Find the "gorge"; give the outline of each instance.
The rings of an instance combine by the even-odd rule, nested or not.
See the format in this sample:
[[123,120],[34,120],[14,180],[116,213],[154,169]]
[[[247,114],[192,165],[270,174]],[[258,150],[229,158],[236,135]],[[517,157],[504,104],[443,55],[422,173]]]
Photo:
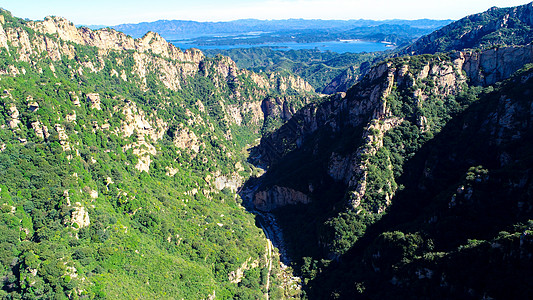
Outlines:
[[[347,56],[317,52],[278,54],[279,62],[294,59],[287,69],[265,69],[270,50],[233,51],[250,68],[243,68],[226,55],[209,56],[196,49],[181,50],[153,31],[135,39],[112,28],[92,30],[56,16],[38,22],[20,19],[3,9],[0,13],[0,297],[4,299],[147,299],[450,299],[526,299],[531,293],[532,215],[533,49],[531,42],[533,3],[515,7],[493,9],[458,20],[390,53]],[[328,76],[319,72],[340,66],[347,69]],[[245,58],[259,53],[258,60]]]

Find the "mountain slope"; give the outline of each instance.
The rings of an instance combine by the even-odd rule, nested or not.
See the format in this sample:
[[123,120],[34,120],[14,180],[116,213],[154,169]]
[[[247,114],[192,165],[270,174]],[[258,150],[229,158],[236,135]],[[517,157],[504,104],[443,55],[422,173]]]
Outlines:
[[[492,8],[488,11],[463,18],[420,38],[415,42],[407,46],[396,51],[396,55],[409,55],[432,54],[439,52],[445,52],[454,50],[459,51],[465,49],[482,49],[495,48],[516,45],[525,45],[530,43],[533,39],[533,12],[532,3],[517,7],[505,8]],[[341,73],[328,84],[324,90],[325,94],[330,94],[334,92],[344,92],[350,87],[358,81],[358,77],[353,75],[353,70],[347,69]]]
[[[322,270],[328,270],[328,260],[342,260],[351,248],[368,246],[365,236],[390,213],[399,191],[418,187],[416,183],[412,186],[399,180],[410,166],[408,162],[414,157],[453,120],[479,98],[493,89],[492,85],[509,77],[527,63],[533,63],[533,46],[509,47],[482,51],[474,50],[431,55],[407,56],[390,59],[376,66],[358,83],[347,92],[344,98],[336,96],[323,103],[305,106],[277,131],[263,137],[254,155],[257,164],[269,167],[261,182],[251,181],[258,188],[252,203],[256,208],[275,213],[293,256],[297,260],[304,278],[311,279]],[[334,271],[323,276],[331,276],[330,289],[324,289],[325,277],[315,283],[309,280],[307,290],[312,296],[315,290],[321,297],[333,297],[341,275]],[[417,234],[404,237],[390,237],[402,241],[417,243],[421,239]],[[359,273],[360,287],[364,289],[367,273]],[[454,155],[441,145],[443,158]],[[485,173],[485,168],[472,169],[474,176]],[[347,289],[354,293],[353,280],[347,279]],[[348,272],[341,263],[333,268]],[[505,123],[499,123],[493,131],[498,132]],[[431,165],[425,165],[425,170],[431,170]],[[428,251],[420,243],[421,251]],[[528,86],[527,77],[522,85]],[[382,246],[375,245],[376,252]],[[342,294],[347,298],[353,294]]]
[[[383,53],[346,53],[342,54],[330,52],[325,52],[317,50],[300,50],[280,51],[267,48],[250,48],[248,49],[212,50],[205,51],[206,55],[215,54],[222,54],[230,57],[236,62],[238,66],[256,72],[260,72],[264,71],[289,72],[303,78],[313,86],[317,92],[328,94],[334,94],[337,90],[345,91],[354,83],[358,76],[365,73],[370,67],[370,62],[382,60]],[[336,80],[336,78],[344,74],[346,69],[349,69],[351,80],[346,80],[352,84],[348,86],[344,78]],[[334,83],[343,84],[343,86],[338,86]]]
[[472,49],[476,48],[485,49],[496,46],[524,45],[530,44],[533,39],[533,2],[521,6],[505,8],[501,8],[493,7],[485,12],[468,16],[458,21],[452,23],[434,32],[421,38],[411,45],[402,50],[401,53],[413,55],[460,50],[468,48]]
[[271,129],[301,106],[314,99],[311,87],[299,78],[278,73],[256,74],[239,68],[227,57],[208,58],[196,50],[182,52],[154,32],[136,40],[110,28],[97,31],[74,27],[72,23],[60,18],[47,18],[41,22],[23,21],[2,10],[0,20],[0,179],[0,273],[2,298],[184,298],[188,299],[227,298],[262,298],[265,292],[279,291],[277,286],[263,292],[269,273],[275,280],[277,268],[270,274],[267,267],[276,257],[267,256],[267,241],[252,216],[242,208],[240,199],[234,194],[244,179],[257,170],[245,162],[246,154],[241,150],[256,139],[261,131]]
[[421,299],[447,298],[478,299],[483,297],[497,299],[525,299],[532,292],[528,283],[531,279],[532,253],[531,224],[532,213],[531,188],[532,153],[531,100],[533,69],[529,64],[525,69],[492,90],[482,94],[464,111],[451,120],[435,138],[424,145],[404,167],[405,173],[397,181],[406,187],[394,197],[389,213],[368,229],[365,237],[337,263],[330,266],[310,284],[313,298],[330,297],[335,294],[340,298],[360,298],[369,299],[398,298]]

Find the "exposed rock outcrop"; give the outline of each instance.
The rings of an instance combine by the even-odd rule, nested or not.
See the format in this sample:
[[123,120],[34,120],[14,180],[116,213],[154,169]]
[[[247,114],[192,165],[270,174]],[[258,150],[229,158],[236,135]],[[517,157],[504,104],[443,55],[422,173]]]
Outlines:
[[214,178],[213,183],[214,187],[218,190],[228,189],[232,192],[234,193],[238,191],[239,187],[242,186],[242,179],[241,177],[237,175],[229,176],[223,176],[221,175]]
[[[450,95],[456,95],[468,80],[471,84],[485,86],[508,78],[525,64],[533,61],[533,45],[518,47],[510,47],[481,51],[466,51],[453,53],[449,56],[417,57],[404,57],[383,63],[373,68],[362,81],[348,91],[345,97],[336,96],[321,104],[310,104],[301,109],[284,125],[278,130],[269,135],[263,137],[255,152],[259,164],[265,166],[273,166],[288,153],[302,147],[308,139],[320,130],[322,135],[329,135],[343,132],[350,128],[363,127],[362,144],[354,151],[341,155],[337,153],[329,153],[328,173],[333,179],[344,183],[353,195],[349,197],[350,204],[355,208],[360,205],[366,193],[369,159],[382,147],[384,133],[398,126],[404,121],[392,114],[389,96],[399,97],[395,91],[400,89],[410,104],[420,107],[432,97],[444,98]],[[269,209],[291,202],[285,199],[285,195],[281,196],[262,191],[257,193],[255,200],[260,206]],[[386,190],[380,191],[384,198],[386,205],[372,208],[377,212],[382,212],[390,202],[395,190],[395,184],[391,183]],[[422,114],[418,117],[417,124],[422,132],[430,130],[432,125]],[[432,82],[428,86],[422,82]],[[274,201],[270,199],[283,199]]]
[[285,153],[302,145],[308,135],[314,132],[319,128],[328,127],[335,132],[346,126],[358,126],[373,119],[385,119],[390,113],[387,108],[386,99],[395,85],[413,86],[419,80],[431,77],[435,82],[435,86],[429,91],[414,90],[413,99],[427,100],[428,95],[436,93],[443,96],[457,93],[468,78],[472,83],[485,86],[507,78],[525,64],[533,62],[533,45],[493,49],[481,52],[472,51],[454,52],[448,62],[439,57],[440,63],[425,63],[420,70],[410,70],[408,63],[412,58],[406,57],[407,63],[402,65],[394,65],[390,63],[383,63],[373,68],[364,79],[347,93],[346,97],[339,99],[333,99],[319,105],[311,104],[298,111],[288,122],[277,131],[263,138],[260,146],[261,164],[265,165],[274,162]]
[[101,110],[101,104],[100,95],[97,93],[91,93],[87,94],[87,101],[90,102],[90,108],[93,109]]
[[244,272],[251,269],[256,268],[259,266],[259,262],[256,260],[251,262],[251,258],[248,258],[241,266],[241,267],[236,270],[231,272],[228,274],[228,278],[231,283],[237,283],[241,282],[244,277]]
[[90,220],[89,215],[84,206],[77,202],[73,212],[72,213],[71,220],[72,224],[76,224],[74,226],[75,229],[80,229],[86,227],[90,225]]
[[192,50],[183,52],[165,40],[157,33],[149,32],[141,38],[136,40],[125,34],[112,29],[106,28],[95,31],[85,27],[76,28],[72,22],[60,17],[46,17],[44,21],[40,22],[33,22],[29,25],[36,31],[45,34],[57,34],[60,39],[66,41],[73,42],[77,44],[93,46],[105,50],[118,50],[122,51],[131,50],[135,50],[141,53],[150,51],[154,53],[173,60],[194,62],[197,63],[203,59],[203,54],[197,50]]
[[490,85],[508,78],[520,68],[529,63],[533,63],[533,45],[521,46],[494,48],[480,52],[476,51],[471,51],[455,52],[452,56],[453,61],[457,68],[465,71],[472,83],[483,86]]
[[301,203],[302,204],[306,204],[311,201],[310,197],[303,193],[290,188],[277,186],[274,186],[264,191],[260,191],[255,194],[253,202],[256,208],[265,211],[269,211],[279,207],[288,205]]
[[174,143],[178,148],[186,150],[191,150],[196,153],[198,153],[200,149],[201,144],[198,138],[195,133],[188,128],[189,127],[180,126],[174,134]]
[[11,104],[8,109],[11,119],[9,122],[9,126],[12,128],[16,128],[20,123],[19,116],[20,114],[15,104]]

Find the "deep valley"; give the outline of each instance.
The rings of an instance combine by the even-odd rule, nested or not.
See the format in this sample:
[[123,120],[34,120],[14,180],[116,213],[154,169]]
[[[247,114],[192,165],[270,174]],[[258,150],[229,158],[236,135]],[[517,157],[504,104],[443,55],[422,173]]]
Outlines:
[[[528,299],[533,292],[530,282],[533,276],[533,2],[522,6],[490,9],[453,22],[428,20],[383,22],[365,20],[340,22],[293,20],[262,22],[253,19],[233,23],[161,22],[134,24],[92,30],[60,17],[48,17],[41,21],[22,20],[2,8],[0,17],[0,299]],[[192,34],[198,43],[228,43],[234,36],[211,40],[201,37],[205,32],[243,34],[252,31],[272,32],[286,28],[285,34],[259,34],[257,41],[322,41],[327,38],[361,38],[394,43],[397,47],[385,52],[347,53],[313,50],[278,51],[268,48],[216,50],[180,49],[162,36]]]

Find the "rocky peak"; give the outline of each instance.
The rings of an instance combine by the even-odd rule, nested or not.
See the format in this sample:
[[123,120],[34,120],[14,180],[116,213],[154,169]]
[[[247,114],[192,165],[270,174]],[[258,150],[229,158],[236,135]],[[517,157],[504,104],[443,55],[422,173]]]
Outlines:
[[[141,38],[136,40],[129,36],[123,33],[110,28],[105,28],[98,30],[94,30],[84,27],[76,28],[72,22],[60,17],[47,17],[42,21],[31,22],[30,27],[38,32],[46,34],[56,35],[62,40],[84,45],[94,46],[103,50],[117,50],[121,51],[128,50],[136,50],[142,53],[150,51],[161,56],[175,60],[195,62],[197,63],[203,59],[203,55],[199,50],[194,50],[183,52],[173,45],[169,43],[157,33],[149,32]],[[0,47],[1,45],[1,30],[0,32]]]

